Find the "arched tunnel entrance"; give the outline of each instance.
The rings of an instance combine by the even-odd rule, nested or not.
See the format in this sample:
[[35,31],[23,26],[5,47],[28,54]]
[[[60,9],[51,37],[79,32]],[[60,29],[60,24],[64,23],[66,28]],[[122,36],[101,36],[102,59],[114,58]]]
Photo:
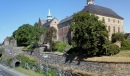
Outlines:
[[19,67],[20,66],[20,62],[18,61],[16,62],[15,63],[15,67]]
[[2,57],[2,54],[0,54],[0,57]]

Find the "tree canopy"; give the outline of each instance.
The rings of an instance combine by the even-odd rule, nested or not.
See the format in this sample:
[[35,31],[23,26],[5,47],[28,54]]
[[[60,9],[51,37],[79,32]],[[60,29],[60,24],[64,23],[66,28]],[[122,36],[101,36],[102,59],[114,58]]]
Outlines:
[[71,30],[73,34],[72,39],[72,43],[73,47],[77,48],[78,52],[84,54],[90,55],[94,55],[103,54],[104,53],[105,45],[107,44],[108,40],[108,33],[106,27],[106,26],[103,20],[102,21],[98,19],[98,17],[93,14],[92,14],[85,12],[80,12],[73,15],[73,21],[70,27]]
[[123,41],[121,40],[125,39],[125,37],[124,33],[120,32],[116,32],[118,33],[113,33],[112,36],[112,41],[113,43],[117,41]]
[[56,35],[57,31],[53,26],[49,28],[46,32],[45,37],[45,41],[50,44],[52,44],[53,40],[56,39],[57,36]]
[[36,43],[39,39],[41,35],[41,34],[45,33],[46,29],[47,28],[42,28],[38,27],[36,23],[35,24],[34,26],[33,26],[29,24],[24,24],[17,29],[17,30],[13,32],[13,36],[17,41],[18,46],[27,46],[32,43]]

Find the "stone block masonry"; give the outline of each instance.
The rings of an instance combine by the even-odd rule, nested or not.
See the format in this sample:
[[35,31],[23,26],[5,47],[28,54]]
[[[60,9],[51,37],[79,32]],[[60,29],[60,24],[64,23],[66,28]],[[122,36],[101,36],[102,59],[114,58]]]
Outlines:
[[94,73],[101,74],[105,74],[109,76],[111,75],[114,76],[114,75],[117,76],[129,76],[130,74],[130,63],[119,63],[115,62],[117,63],[112,62],[114,63],[102,62],[98,62],[84,61],[80,61],[74,60],[74,56],[72,55],[70,55],[68,61],[65,56],[51,53],[47,53],[46,55],[48,55],[48,58],[43,58],[43,57],[41,58],[43,62],[47,63],[48,64],[54,64],[58,65],[62,67],[69,67],[70,69],[74,69],[78,70],[83,71]]

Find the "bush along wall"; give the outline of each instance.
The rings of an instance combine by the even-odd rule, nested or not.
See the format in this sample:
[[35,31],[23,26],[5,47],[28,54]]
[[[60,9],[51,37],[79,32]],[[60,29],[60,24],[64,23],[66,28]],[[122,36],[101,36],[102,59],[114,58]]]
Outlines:
[[59,41],[52,44],[53,45],[52,49],[55,51],[59,52],[63,52],[68,49],[70,49],[70,45],[64,42]]
[[120,50],[119,46],[118,46],[114,44],[111,44],[107,46],[106,55],[111,56],[109,55],[114,55],[120,52]]
[[24,55],[18,55],[16,58],[21,61],[21,67],[25,68],[26,69],[30,69],[28,70],[32,69],[35,64],[35,60],[31,59],[28,57]]
[[7,63],[9,67],[12,67],[11,62],[12,64],[12,60],[9,56],[7,59]]
[[130,41],[128,40],[126,40],[124,39],[121,44],[121,49],[124,50],[130,50]]

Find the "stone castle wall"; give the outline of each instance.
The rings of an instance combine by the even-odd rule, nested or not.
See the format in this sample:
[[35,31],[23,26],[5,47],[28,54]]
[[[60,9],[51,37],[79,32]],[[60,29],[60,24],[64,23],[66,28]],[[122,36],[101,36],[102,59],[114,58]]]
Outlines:
[[71,69],[75,69],[77,70],[89,72],[93,73],[102,74],[112,75],[113,76],[113,75],[118,76],[129,76],[130,74],[130,63],[113,63],[103,62],[99,62],[83,61],[79,61],[73,60],[73,55],[67,57],[69,57],[69,58],[62,56],[64,55],[50,54],[42,54],[45,55],[49,56],[47,58],[41,57],[41,60],[46,63],[49,64],[54,64],[58,65],[62,67],[69,67]]

